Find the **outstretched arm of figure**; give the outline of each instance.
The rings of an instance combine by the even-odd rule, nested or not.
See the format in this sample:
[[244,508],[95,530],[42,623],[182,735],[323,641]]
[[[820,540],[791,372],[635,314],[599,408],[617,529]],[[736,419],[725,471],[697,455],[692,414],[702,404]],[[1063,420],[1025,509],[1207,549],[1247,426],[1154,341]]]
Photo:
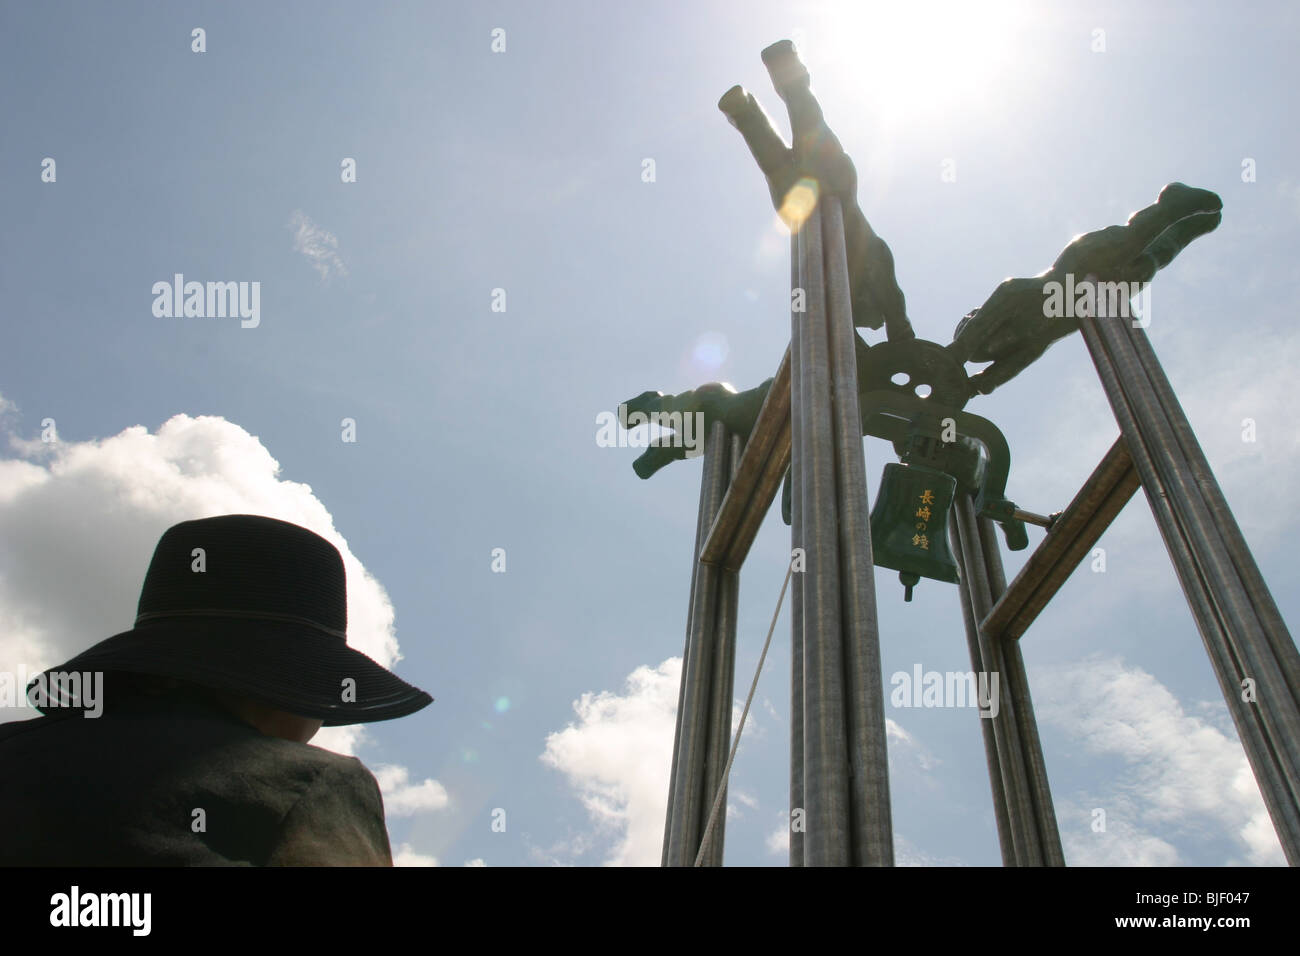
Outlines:
[[[655,391],[648,391],[622,404],[621,423],[634,427],[641,422],[629,419],[636,413],[646,416],[646,422],[684,431],[684,415],[700,415],[688,432],[700,444],[697,450],[703,452],[703,444],[714,422],[722,421],[731,433],[748,438],[772,382],[770,378],[754,388],[740,392],[722,383],[710,383],[676,395],[668,395]],[[686,459],[688,450],[682,432],[657,438],[632,464],[639,477],[646,479],[671,462]]]
[[970,378],[973,390],[987,394],[1034,362],[1050,345],[1079,328],[1072,312],[1063,315],[1047,315],[1048,283],[1064,284],[1070,276],[1076,288],[1090,273],[1103,282],[1146,283],[1192,241],[1216,228],[1221,220],[1222,201],[1215,193],[1173,182],[1162,189],[1156,202],[1132,215],[1125,226],[1112,226],[1079,236],[1066,246],[1048,271],[1032,278],[1009,279],[999,284],[984,305],[965,316],[958,325],[949,349],[960,361],[991,361],[995,364]]

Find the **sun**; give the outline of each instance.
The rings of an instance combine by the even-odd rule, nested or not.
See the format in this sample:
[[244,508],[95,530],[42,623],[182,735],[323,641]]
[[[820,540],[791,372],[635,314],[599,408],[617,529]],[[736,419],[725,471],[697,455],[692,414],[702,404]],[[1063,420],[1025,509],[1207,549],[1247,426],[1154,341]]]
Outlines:
[[1031,9],[1019,2],[974,3],[969,0],[918,0],[914,2],[858,2],[808,7],[808,24],[791,32],[802,59],[812,73],[815,90],[820,78],[860,90],[866,103],[880,119],[888,121],[923,121],[982,108],[1014,62],[1016,43]]

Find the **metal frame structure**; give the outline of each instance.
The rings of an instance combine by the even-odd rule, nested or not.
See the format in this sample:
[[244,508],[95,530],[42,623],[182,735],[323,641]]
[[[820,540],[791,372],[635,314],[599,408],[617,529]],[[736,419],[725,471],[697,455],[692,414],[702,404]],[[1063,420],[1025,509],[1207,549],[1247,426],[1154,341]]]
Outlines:
[[[662,865],[722,865],[725,813],[709,829],[709,813],[725,792],[731,729],[739,572],[788,467],[791,480],[792,597],[790,866],[894,864],[880,649],[862,427],[881,391],[860,396],[845,219],[855,224],[855,275],[872,285],[896,286],[889,253],[854,206],[846,214],[838,194],[829,190],[791,230],[791,341],[746,441],[715,421],[706,441]],[[1140,323],[1105,315],[1106,296],[1096,294],[1097,315],[1080,317],[1079,325],[1120,429],[1120,436],[1008,586],[991,518],[1002,513],[983,499],[989,488],[959,491],[948,519],[966,635],[974,673],[1000,677],[997,715],[980,720],[1004,866],[1063,866],[1065,862],[1019,640],[1140,486],[1144,488],[1288,861],[1300,866],[1300,656]],[[787,149],[752,96],[735,86],[718,104],[746,140],[779,209],[793,195],[791,174],[829,161],[847,184],[853,171],[810,92],[808,75],[788,40],[763,50],[764,62],[790,112],[794,146]],[[911,336],[898,289],[898,314],[881,316],[891,340]],[[1002,455],[981,439],[1005,481],[1008,456],[999,432],[985,421]]]
[[[792,478],[792,548],[804,550],[805,568],[792,591],[792,679],[790,807],[804,812],[790,836],[790,865],[893,865],[893,852],[878,625],[842,214],[837,198],[825,197],[792,239],[792,289],[803,289],[806,312],[792,312],[792,338],[747,443],[714,423],[706,447],[662,865],[722,865],[725,821],[718,820],[704,855],[699,854],[708,811],[723,780],[730,735],[739,571],[789,464]],[[999,673],[1004,691],[996,718],[981,720],[1003,865],[1065,865],[1019,640],[1136,491],[1143,486],[1288,861],[1300,866],[1300,655],[1141,325],[1099,313],[1079,325],[1122,433],[1009,586],[992,522],[977,515],[970,495],[959,495],[950,518],[967,640],[975,673]]]
[[[793,636],[791,806],[804,812],[791,833],[791,865],[893,865],[882,677],[844,230],[839,201],[825,197],[792,239],[792,288],[802,290],[803,311],[792,311],[792,340],[745,446],[715,423],[706,445],[690,606],[662,863],[691,866],[699,851],[707,812],[721,780],[729,736],[738,574],[788,465],[792,465],[792,545],[803,550],[804,568],[792,590]],[[719,820],[702,862],[718,866],[722,860],[723,825]]]

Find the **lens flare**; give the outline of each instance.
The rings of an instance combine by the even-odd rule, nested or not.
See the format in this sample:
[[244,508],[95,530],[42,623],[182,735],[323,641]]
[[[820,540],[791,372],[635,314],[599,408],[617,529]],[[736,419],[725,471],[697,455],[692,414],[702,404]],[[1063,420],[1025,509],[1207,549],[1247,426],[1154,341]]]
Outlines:
[[718,332],[706,332],[697,339],[692,352],[692,358],[697,367],[707,370],[717,369],[724,362],[729,353],[729,344],[726,336]]
[[781,219],[792,232],[797,232],[812,213],[818,200],[819,186],[815,179],[804,177],[797,181],[787,193],[778,214]]

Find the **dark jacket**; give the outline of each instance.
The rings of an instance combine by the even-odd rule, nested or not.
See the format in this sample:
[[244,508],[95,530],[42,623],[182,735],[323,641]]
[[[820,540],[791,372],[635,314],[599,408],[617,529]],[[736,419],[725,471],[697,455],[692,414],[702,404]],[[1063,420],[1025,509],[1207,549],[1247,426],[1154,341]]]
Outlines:
[[0,725],[0,866],[392,865],[379,785],[360,761],[311,746],[268,736],[204,700],[123,699],[98,718],[58,715]]

